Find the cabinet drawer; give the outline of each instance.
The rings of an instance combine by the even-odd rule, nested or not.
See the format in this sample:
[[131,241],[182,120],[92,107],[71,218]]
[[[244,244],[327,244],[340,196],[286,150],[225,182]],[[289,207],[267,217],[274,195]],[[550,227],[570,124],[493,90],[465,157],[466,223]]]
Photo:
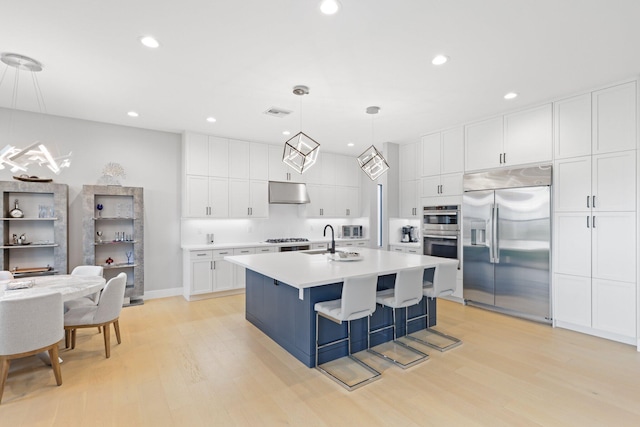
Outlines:
[[190,255],[190,259],[193,260],[210,260],[212,257],[212,251],[210,250],[205,250],[203,251],[191,251]]
[[272,247],[263,247],[255,248],[255,253],[272,253],[277,252],[277,248],[274,246]]
[[234,250],[232,249],[224,249],[220,250],[216,250],[212,251],[213,253],[213,257],[219,259],[223,258],[225,256],[232,255],[234,254]]
[[233,249],[233,255],[239,255],[254,254],[256,253],[256,249],[254,248],[235,248],[237,249]]

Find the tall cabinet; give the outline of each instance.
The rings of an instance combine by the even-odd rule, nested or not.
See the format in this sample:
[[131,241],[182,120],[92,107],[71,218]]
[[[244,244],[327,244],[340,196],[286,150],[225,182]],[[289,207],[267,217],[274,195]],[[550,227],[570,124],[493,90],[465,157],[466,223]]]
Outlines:
[[636,176],[637,170],[636,81],[559,101],[554,104],[555,161],[554,166],[554,200],[555,210],[554,233],[554,273],[553,277],[554,301],[554,321],[556,325],[635,345],[637,330],[637,296],[636,209],[637,199]]
[[104,276],[108,280],[121,272],[127,273],[127,283],[125,293],[125,304],[135,304],[142,303],[142,297],[144,293],[144,252],[143,189],[139,187],[131,187],[92,185],[84,185],[82,194],[83,200],[83,251],[84,265],[99,265],[104,267]]
[[[66,274],[68,266],[67,256],[68,248],[68,186],[64,184],[14,181],[2,181],[0,185],[1,196],[0,201],[0,210],[2,214],[1,245],[0,270],[11,270],[16,277],[38,274]],[[16,199],[24,216],[15,219],[8,213],[15,207]]]

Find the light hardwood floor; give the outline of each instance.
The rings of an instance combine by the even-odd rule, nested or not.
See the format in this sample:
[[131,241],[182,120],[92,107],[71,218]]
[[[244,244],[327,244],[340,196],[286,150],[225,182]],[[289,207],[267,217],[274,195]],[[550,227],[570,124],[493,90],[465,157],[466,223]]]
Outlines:
[[93,329],[79,331],[76,350],[61,350],[63,385],[56,388],[52,372],[35,357],[13,363],[0,408],[0,426],[270,426],[275,425],[316,426],[640,426],[640,355],[634,347],[439,300],[439,328],[465,341],[462,346],[445,353],[429,350],[430,360],[404,371],[381,360],[377,364],[383,379],[349,393],[316,370],[306,368],[244,319],[244,295],[190,302],[176,297],[148,301],[142,306],[124,308],[120,320],[123,344],[113,346],[110,360],[105,358],[102,337]]

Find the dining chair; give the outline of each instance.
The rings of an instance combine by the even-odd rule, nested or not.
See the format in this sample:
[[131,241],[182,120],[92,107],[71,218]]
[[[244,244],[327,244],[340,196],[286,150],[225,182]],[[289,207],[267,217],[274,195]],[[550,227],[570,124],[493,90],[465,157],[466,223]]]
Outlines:
[[0,280],[10,280],[14,279],[14,278],[13,274],[10,271],[2,270],[0,272]]
[[66,338],[71,341],[71,348],[75,349],[77,329],[95,327],[103,327],[103,333],[106,357],[110,358],[110,330],[109,325],[113,324],[118,344],[121,344],[121,339],[119,325],[119,315],[122,308],[127,277],[126,273],[122,272],[115,277],[109,280],[103,290],[97,305],[78,307],[70,310],[64,313],[64,327]]
[[[316,313],[316,324],[315,367],[350,391],[375,380],[380,377],[380,373],[370,366],[352,355],[351,344],[351,321],[367,317],[367,332],[369,328],[369,320],[376,308],[375,298],[378,276],[374,274],[358,277],[346,278],[343,283],[340,299],[318,302],[313,306]],[[348,350],[346,358],[357,364],[346,370],[346,361],[337,368],[332,370],[332,363],[319,364],[319,350],[346,341]],[[347,336],[333,340],[323,344],[319,344],[319,322],[321,317],[338,324],[347,323]],[[352,374],[358,371],[358,367],[364,368],[364,376],[349,379],[340,375],[346,371]],[[369,347],[369,337],[367,333],[367,350]]]
[[[423,267],[399,270],[396,274],[394,288],[380,291],[376,293],[376,302],[384,307],[388,307],[392,309],[392,323],[369,332],[369,335],[377,333],[389,329],[393,329],[393,344],[397,344],[401,347],[394,349],[393,352],[376,349],[377,345],[369,350],[371,353],[390,361],[404,369],[414,365],[427,359],[428,355],[418,350],[411,347],[397,339],[396,310],[400,308],[405,308],[405,333],[408,333],[408,323],[414,319],[409,319],[408,314],[408,307],[416,305],[420,303],[423,297],[423,290],[422,292],[424,271]],[[399,355],[398,351],[404,348],[405,355]],[[385,345],[385,342],[379,346]]]
[[[68,311],[70,309],[79,307],[84,306],[96,305],[100,296],[100,292],[95,293],[95,294],[83,297],[68,301],[64,303],[65,311]],[[102,266],[88,265],[81,265],[74,268],[71,273],[72,276],[103,276],[103,272],[104,270]]]
[[39,293],[22,297],[0,299],[0,401],[1,401],[10,366],[11,360],[25,357],[48,351],[57,385],[62,385],[61,371],[58,356],[58,344],[63,336],[63,314],[62,295],[56,291],[48,293]]

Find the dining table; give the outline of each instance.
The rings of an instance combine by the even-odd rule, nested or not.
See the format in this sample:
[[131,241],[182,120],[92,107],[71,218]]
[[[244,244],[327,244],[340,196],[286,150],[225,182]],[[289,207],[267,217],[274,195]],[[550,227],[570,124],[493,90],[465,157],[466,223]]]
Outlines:
[[[104,277],[100,276],[85,276],[77,275],[61,274],[59,275],[54,275],[27,277],[0,281],[0,300],[14,299],[23,298],[37,294],[56,292],[61,293],[63,302],[68,301],[97,293],[105,287],[106,281]],[[50,365],[51,363],[47,351],[37,355],[45,364]],[[10,289],[16,286],[27,286],[22,288]],[[25,313],[25,315],[37,315],[37,313]],[[62,362],[61,357],[58,361]]]

